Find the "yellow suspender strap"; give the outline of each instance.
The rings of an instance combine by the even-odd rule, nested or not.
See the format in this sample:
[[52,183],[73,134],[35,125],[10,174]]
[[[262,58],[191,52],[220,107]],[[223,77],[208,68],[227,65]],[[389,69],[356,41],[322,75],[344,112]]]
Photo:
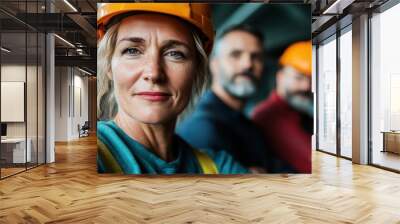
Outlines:
[[123,173],[123,171],[122,169],[116,160],[107,147],[100,139],[97,139],[98,153],[104,164],[109,170],[106,172],[117,173]]
[[200,151],[196,149],[193,150],[203,171],[203,174],[218,174],[218,170],[215,163],[214,162],[207,154]]

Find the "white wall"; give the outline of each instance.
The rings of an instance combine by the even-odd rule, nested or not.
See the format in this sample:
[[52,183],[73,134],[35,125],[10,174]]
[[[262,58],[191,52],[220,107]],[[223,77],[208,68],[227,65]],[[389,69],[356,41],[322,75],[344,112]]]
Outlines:
[[[55,113],[55,124],[56,126],[55,141],[67,141],[79,138],[78,137],[78,124],[83,125],[88,119],[88,78],[84,76],[84,73],[80,72],[78,69],[70,67],[56,67],[56,74]],[[81,106],[81,111],[80,113],[79,106]]]
[[55,141],[68,141],[68,115],[68,106],[69,108],[68,102],[69,98],[68,94],[69,80],[68,71],[68,67],[56,67],[55,70]]
[[[1,81],[11,81],[26,82],[25,78],[27,70],[29,76],[31,74],[36,74],[36,66],[29,66],[25,67],[25,65],[11,64],[1,65]],[[26,122],[7,122],[7,137],[25,137],[25,130]],[[32,109],[36,111],[36,105],[37,107],[36,100],[36,88],[27,88],[27,103],[32,105],[27,105],[32,107],[28,111],[30,112]],[[30,123],[33,121],[36,123],[37,116],[36,113],[31,113],[27,113],[27,119],[29,123],[28,125],[28,129],[32,127],[35,131],[37,126]],[[29,85],[32,85],[36,86],[36,80],[29,80]],[[7,110],[7,108],[1,108],[1,110]],[[28,137],[30,132],[32,131],[28,130]],[[33,105],[31,102],[35,102]]]
[[[88,121],[88,78],[86,77],[82,77],[83,72],[82,74],[79,70],[74,70],[75,75],[74,76],[74,84],[73,82],[74,89],[72,98],[75,99],[73,103],[74,107],[72,110],[73,119],[72,120],[72,130],[71,134],[74,138],[78,137],[78,127],[77,129],[78,124],[83,125],[85,121]],[[79,72],[78,75],[77,76],[77,71]]]

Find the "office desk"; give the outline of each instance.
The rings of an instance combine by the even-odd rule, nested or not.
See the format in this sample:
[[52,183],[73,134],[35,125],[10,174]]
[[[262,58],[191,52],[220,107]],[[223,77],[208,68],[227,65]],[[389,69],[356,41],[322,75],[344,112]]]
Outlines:
[[4,139],[1,139],[1,155],[2,159],[4,159],[6,163],[20,163],[31,162],[31,148],[32,142],[30,138],[27,138],[27,142],[26,153],[25,150],[25,138],[8,138]]
[[388,131],[384,132],[380,132],[383,133],[383,151],[381,152],[390,152],[400,154],[400,132],[398,131],[395,132],[391,131]]

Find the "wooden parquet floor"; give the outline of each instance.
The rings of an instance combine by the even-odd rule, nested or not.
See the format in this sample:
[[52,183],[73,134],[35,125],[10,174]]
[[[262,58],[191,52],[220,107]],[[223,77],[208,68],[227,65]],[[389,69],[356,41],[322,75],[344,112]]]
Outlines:
[[313,175],[268,175],[205,177],[149,177],[100,175],[96,174],[96,144],[94,136],[67,144],[56,144],[56,163],[42,166],[0,181],[0,223],[153,223],[336,223],[369,223],[373,224],[400,223],[400,175],[368,166],[354,165],[349,161],[318,152],[313,152]]
[[2,177],[6,177],[11,175],[25,170],[25,167],[21,168],[10,168],[6,167],[8,168],[1,168],[1,173]]

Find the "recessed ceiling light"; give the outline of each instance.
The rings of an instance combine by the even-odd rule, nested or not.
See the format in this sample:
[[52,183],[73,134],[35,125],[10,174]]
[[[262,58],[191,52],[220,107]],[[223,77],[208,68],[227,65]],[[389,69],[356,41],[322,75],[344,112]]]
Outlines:
[[68,45],[74,48],[75,48],[75,45],[74,45],[70,42],[60,36],[56,34],[53,35]]
[[1,47],[1,49],[0,47],[1,51],[3,51],[7,53],[10,53],[12,51],[4,47]]
[[85,70],[78,67],[78,71],[79,70],[84,73],[91,76],[93,74]]
[[78,12],[78,10],[69,2],[67,1],[69,0],[64,0],[65,3],[72,9],[76,12]]

